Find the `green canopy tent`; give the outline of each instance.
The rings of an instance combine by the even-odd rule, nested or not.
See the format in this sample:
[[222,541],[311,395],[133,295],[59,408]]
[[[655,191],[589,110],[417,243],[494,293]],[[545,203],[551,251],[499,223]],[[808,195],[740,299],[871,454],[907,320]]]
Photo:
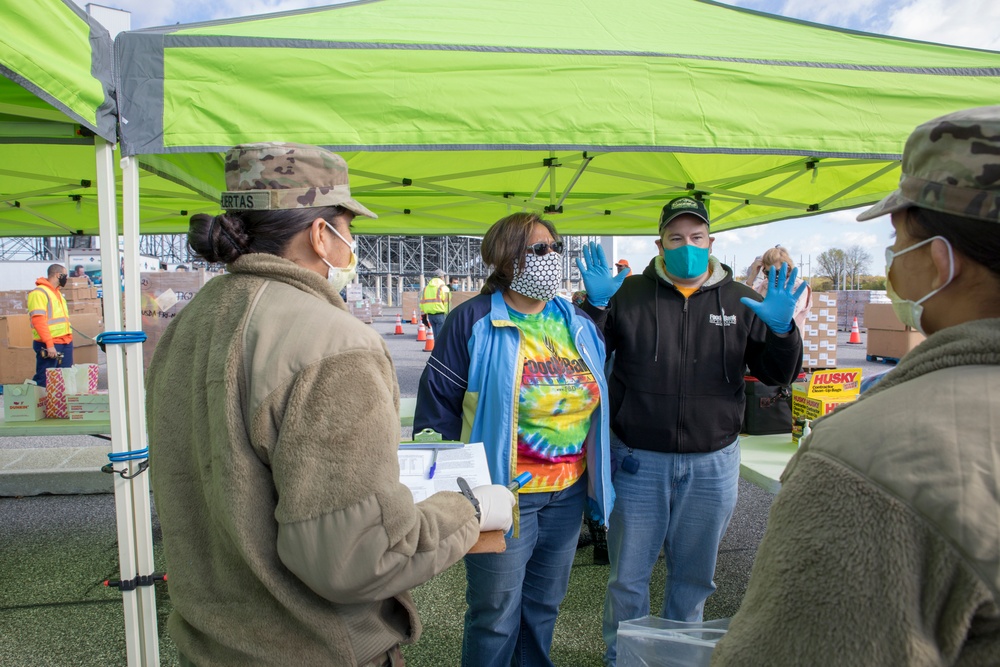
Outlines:
[[[119,264],[114,153],[116,108],[112,89],[112,42],[107,31],[70,2],[61,0],[0,1],[0,13],[4,18],[4,29],[0,34],[0,175],[0,234],[7,236],[59,236],[73,233],[100,234],[102,261],[106,267]],[[112,452],[120,454],[146,447],[141,347],[135,343],[107,347]],[[148,476],[139,474],[131,479],[114,476],[120,571],[122,582],[153,573],[152,540]],[[151,587],[143,586],[123,593],[128,665],[158,665],[155,593]],[[126,241],[125,284],[126,321],[133,330],[139,329],[138,270],[138,230]],[[118,271],[104,272],[104,312],[110,314],[121,312],[122,283]],[[164,190],[181,193],[172,182],[154,175],[159,184],[148,189],[152,209],[158,206]],[[122,330],[120,317],[106,317],[105,328],[110,332]],[[189,190],[182,199],[196,200]],[[126,388],[126,369],[132,380]]]
[[[990,104],[1000,98],[1000,54],[839,30],[699,0],[375,0],[245,19],[127,32],[118,37],[116,47],[124,154],[166,156],[219,151],[242,142],[277,140],[325,145],[346,155],[352,172],[352,190],[381,217],[356,221],[361,233],[479,234],[506,211],[525,209],[553,214],[560,232],[568,234],[649,234],[664,199],[678,193],[696,192],[708,200],[716,231],[865,205],[896,187],[900,152],[907,134],[921,121],[961,108]],[[221,171],[197,170],[199,177],[221,189]]]
[[[4,18],[4,29],[0,34],[0,232],[4,236],[37,236],[98,235],[99,228],[97,167],[95,161],[95,142],[117,142],[114,92],[112,82],[113,44],[106,30],[72,3],[60,0],[0,1],[0,13]],[[155,158],[143,159],[141,216],[147,233],[174,231],[193,213],[215,209],[219,191],[196,181],[175,166],[158,163]],[[198,161],[219,167],[219,160],[203,157]],[[116,164],[113,186],[121,181],[121,171]],[[121,188],[108,190],[113,194]]]

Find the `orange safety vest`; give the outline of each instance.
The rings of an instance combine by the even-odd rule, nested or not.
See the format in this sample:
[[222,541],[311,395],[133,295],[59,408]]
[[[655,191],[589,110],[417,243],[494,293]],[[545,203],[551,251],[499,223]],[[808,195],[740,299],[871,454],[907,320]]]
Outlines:
[[[68,335],[72,332],[68,312],[68,306],[61,292],[57,292],[45,285],[37,285],[35,289],[29,292],[28,297],[29,316],[45,315],[52,338],[57,338]],[[42,341],[38,333],[33,327],[32,332],[34,340]]]
[[447,305],[449,300],[448,295],[448,287],[438,278],[434,278],[428,283],[424,289],[420,304],[421,312],[428,314],[433,314],[446,313],[448,309]]

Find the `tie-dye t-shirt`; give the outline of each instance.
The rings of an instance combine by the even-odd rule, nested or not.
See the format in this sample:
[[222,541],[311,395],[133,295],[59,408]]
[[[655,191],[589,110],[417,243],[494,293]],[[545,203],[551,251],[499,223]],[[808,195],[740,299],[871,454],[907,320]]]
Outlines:
[[540,314],[527,315],[508,309],[512,320],[523,332],[521,352],[524,361],[518,408],[516,473],[529,472],[534,476],[521,492],[551,492],[568,488],[584,474],[586,467],[584,442],[590,428],[592,414],[598,405],[600,396],[597,383],[576,349],[566,321],[556,306],[550,302]]

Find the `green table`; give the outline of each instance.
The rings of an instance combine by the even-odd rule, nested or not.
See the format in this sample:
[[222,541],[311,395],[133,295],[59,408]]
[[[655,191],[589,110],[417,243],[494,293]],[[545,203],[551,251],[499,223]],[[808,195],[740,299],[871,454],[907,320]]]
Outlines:
[[740,477],[773,494],[777,494],[781,486],[779,479],[781,474],[798,447],[791,439],[791,434],[785,434],[754,436],[748,435],[740,435],[741,461]]
[[10,422],[0,419],[0,437],[31,436],[40,436],[51,435],[58,436],[111,434],[110,419],[98,420],[45,419],[32,422]]

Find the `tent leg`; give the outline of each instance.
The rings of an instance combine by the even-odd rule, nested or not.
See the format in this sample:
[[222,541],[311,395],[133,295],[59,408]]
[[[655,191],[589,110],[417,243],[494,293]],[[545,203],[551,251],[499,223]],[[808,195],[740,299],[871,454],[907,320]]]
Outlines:
[[[140,306],[139,243],[139,186],[138,161],[134,158],[122,158],[123,213],[125,301],[125,325],[127,331],[140,331],[142,327]],[[127,377],[129,442],[133,451],[147,448],[144,384],[144,372],[142,343],[124,344]],[[136,565],[140,575],[153,575],[153,559],[149,477],[148,472],[128,480],[132,486],[132,517]],[[139,607],[143,665],[153,667],[159,666],[159,658],[155,590],[151,584],[135,588]]]
[[[97,178],[102,270],[103,299],[106,331],[121,331],[120,311],[121,278],[117,269],[119,263],[113,159],[114,145],[98,140],[96,144]],[[127,419],[124,350],[119,345],[110,345],[106,350],[111,418],[112,452],[119,453],[128,450]],[[115,474],[114,485],[120,576],[122,581],[132,581],[137,575],[134,547],[135,543],[133,515],[132,486],[129,481]],[[134,592],[123,592],[127,663],[130,667],[143,665],[141,634],[142,619],[137,597]]]

